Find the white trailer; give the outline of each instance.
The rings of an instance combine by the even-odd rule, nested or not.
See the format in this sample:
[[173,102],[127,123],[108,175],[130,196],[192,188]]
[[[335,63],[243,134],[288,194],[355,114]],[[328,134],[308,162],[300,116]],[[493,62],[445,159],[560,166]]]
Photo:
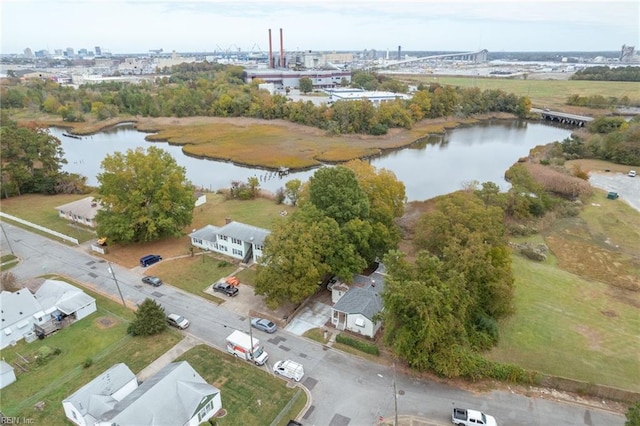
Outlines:
[[227,350],[230,354],[255,363],[257,365],[263,365],[268,359],[268,354],[260,345],[258,338],[253,338],[249,335],[238,330],[236,330],[226,338],[226,344]]

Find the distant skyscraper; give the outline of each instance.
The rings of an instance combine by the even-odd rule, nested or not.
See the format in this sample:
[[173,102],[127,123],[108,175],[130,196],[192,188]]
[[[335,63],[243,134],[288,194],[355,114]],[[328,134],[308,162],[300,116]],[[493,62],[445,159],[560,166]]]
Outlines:
[[74,57],[74,49],[72,47],[68,47],[66,50],[66,56],[72,58],[70,57]]
[[95,56],[100,56],[102,55],[102,51],[100,46],[95,46]]
[[30,48],[26,48],[25,50],[24,48],[24,56],[27,58],[32,58],[35,56]]

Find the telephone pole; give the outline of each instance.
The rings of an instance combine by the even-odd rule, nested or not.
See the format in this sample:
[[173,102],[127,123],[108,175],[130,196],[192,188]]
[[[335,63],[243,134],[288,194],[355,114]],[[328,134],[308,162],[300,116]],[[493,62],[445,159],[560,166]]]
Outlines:
[[125,306],[126,308],[126,304],[124,299],[118,282],[116,278],[115,273],[112,267],[110,262],[108,262],[108,269],[110,273],[111,273],[118,291],[122,301],[124,307]]

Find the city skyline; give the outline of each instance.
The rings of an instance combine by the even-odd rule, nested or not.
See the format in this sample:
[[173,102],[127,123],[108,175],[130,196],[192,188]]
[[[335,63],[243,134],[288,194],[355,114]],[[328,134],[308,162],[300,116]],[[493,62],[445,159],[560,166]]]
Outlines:
[[326,0],[321,3],[309,0],[254,1],[248,0],[201,0],[179,1],[138,0],[134,1],[20,0],[6,0],[0,5],[1,29],[1,54],[22,53],[25,49],[54,51],[68,48],[94,50],[95,45],[113,53],[142,53],[161,48],[166,52],[269,51],[268,29],[272,31],[273,51],[280,51],[279,29],[283,30],[284,51],[383,50],[396,51],[400,45],[404,51],[469,51],[483,49],[491,51],[616,51],[624,44],[640,46],[640,2],[628,0],[612,1],[540,0],[536,2],[507,0],[482,1],[470,0],[408,0],[393,2],[389,0]]

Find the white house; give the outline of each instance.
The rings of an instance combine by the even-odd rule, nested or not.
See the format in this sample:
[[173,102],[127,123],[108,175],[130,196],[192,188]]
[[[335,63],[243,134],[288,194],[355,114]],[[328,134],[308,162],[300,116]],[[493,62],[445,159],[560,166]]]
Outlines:
[[214,416],[222,407],[220,391],[215,387],[207,383],[186,361],[170,363],[157,373],[139,385],[136,378],[125,364],[117,364],[81,388],[62,402],[66,416],[75,424],[82,426],[143,425],[174,425],[197,426]]
[[97,224],[95,218],[101,207],[100,203],[96,202],[93,197],[85,197],[85,198],[69,203],[56,207],[60,217],[72,222],[96,228]]
[[208,225],[189,234],[193,246],[208,250],[238,259],[245,263],[255,262],[258,263],[262,253],[264,241],[270,231],[265,229],[233,221],[230,221],[222,227],[217,227],[212,225]]
[[95,300],[79,289],[65,282],[54,280],[45,280],[34,293],[25,288],[15,292],[4,291],[0,293],[0,300],[2,324],[0,334],[0,349],[18,341],[34,331],[34,327],[44,329],[55,326],[55,322],[68,317],[72,320],[82,319],[97,310]]
[[16,377],[15,375],[14,368],[8,363],[3,360],[0,360],[0,389],[1,389],[16,381]]
[[367,100],[373,103],[374,106],[379,106],[381,103],[398,100],[408,100],[412,98],[412,96],[407,94],[382,91],[377,91],[347,90],[334,89],[326,92],[330,94],[329,104],[342,100],[346,101],[361,100]]
[[334,286],[332,290],[332,297],[338,292],[343,294],[332,308],[331,319],[332,324],[339,330],[347,330],[373,339],[381,328],[382,322],[376,319],[377,314],[382,311],[383,307],[382,300],[380,294],[384,287],[384,277],[381,273],[377,272],[369,276],[356,275],[354,278],[354,284],[345,292],[344,286],[340,285]]

